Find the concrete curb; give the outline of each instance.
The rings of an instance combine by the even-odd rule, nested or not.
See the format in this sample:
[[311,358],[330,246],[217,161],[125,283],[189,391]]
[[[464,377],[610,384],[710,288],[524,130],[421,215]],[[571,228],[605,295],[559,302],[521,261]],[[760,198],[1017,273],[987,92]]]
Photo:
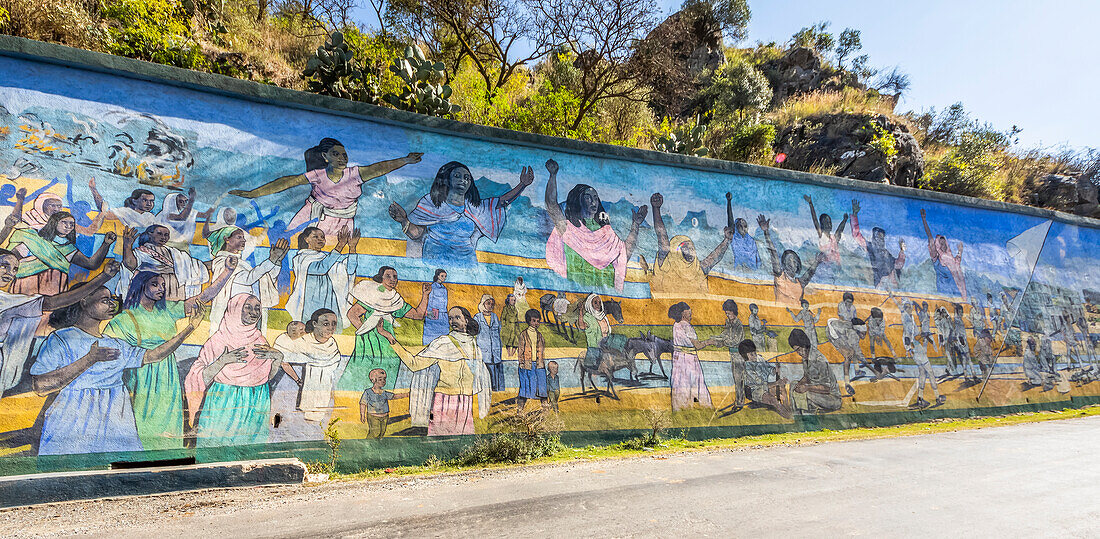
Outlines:
[[0,509],[46,503],[109,497],[142,495],[199,489],[303,483],[306,475],[306,466],[297,458],[243,461],[134,469],[46,473],[0,477]]

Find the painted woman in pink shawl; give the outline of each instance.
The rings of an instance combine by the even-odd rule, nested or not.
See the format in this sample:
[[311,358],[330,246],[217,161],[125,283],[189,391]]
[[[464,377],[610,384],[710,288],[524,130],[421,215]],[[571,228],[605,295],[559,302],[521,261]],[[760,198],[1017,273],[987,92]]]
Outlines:
[[437,172],[429,193],[421,198],[413,211],[408,214],[397,202],[390,205],[389,212],[391,217],[400,224],[409,241],[406,248],[406,257],[419,257],[436,265],[451,267],[472,267],[477,265],[476,250],[477,242],[484,236],[495,243],[504,227],[507,215],[506,209],[535,178],[531,167],[522,167],[518,184],[502,196],[482,199],[468,166],[454,160],[443,165]]
[[315,220],[317,226],[330,238],[336,238],[339,230],[345,227],[350,230],[355,228],[354,219],[357,209],[358,198],[362,195],[362,185],[368,181],[390,173],[406,165],[418,163],[423,153],[410,153],[405,157],[378,162],[367,166],[348,166],[349,158],[344,145],[334,138],[323,138],[318,145],[306,150],[305,157],[307,172],[278,178],[252,190],[232,190],[228,193],[250,199],[281,192],[296,186],[309,184],[313,188],[304,205],[294,216],[287,228],[293,230]]
[[270,390],[268,383],[283,365],[283,353],[268,345],[259,327],[262,311],[259,299],[243,292],[230,299],[227,310],[217,331],[212,334],[188,372],[184,385],[190,423],[196,430],[198,447],[267,443],[269,435]]
[[554,228],[546,244],[546,261],[550,268],[560,275],[580,284],[590,286],[613,287],[618,290],[623,289],[627,264],[635,247],[640,226],[648,212],[648,206],[644,205],[633,214],[630,230],[625,241],[621,240],[611,226],[609,218],[595,189],[585,184],[578,184],[569,191],[563,209],[557,198],[556,176],[559,168],[555,160],[548,160],[545,165],[550,174],[546,189],[545,200],[546,208],[554,224]]

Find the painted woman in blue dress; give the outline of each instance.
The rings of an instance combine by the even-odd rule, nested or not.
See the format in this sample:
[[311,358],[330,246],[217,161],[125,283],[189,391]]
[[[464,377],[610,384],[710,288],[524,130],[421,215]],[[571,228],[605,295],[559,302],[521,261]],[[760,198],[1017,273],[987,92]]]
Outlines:
[[169,356],[197,326],[203,317],[203,309],[195,305],[185,328],[163,344],[148,350],[102,334],[101,325],[118,312],[119,302],[106,287],[100,286],[82,300],[52,313],[48,322],[56,329],[46,340],[30,372],[35,392],[40,395],[58,394],[45,413],[38,454],[45,455],[130,451],[142,451],[128,389],[123,382],[124,371],[160,361]]
[[[324,232],[319,228],[310,226],[300,232],[297,241],[298,251],[291,263],[295,281],[286,306],[287,311],[295,321],[306,321],[316,310],[327,309],[338,314],[338,331],[348,327],[346,314],[349,307],[348,298],[357,268],[356,248],[360,237],[359,228],[350,233],[346,226],[338,231],[336,247],[330,252],[323,252],[327,240]],[[341,252],[346,245],[349,249],[348,255]]]
[[397,202],[390,205],[389,212],[392,218],[399,223],[410,240],[407,244],[406,257],[422,257],[426,261],[445,263],[450,267],[472,267],[477,265],[476,251],[477,241],[484,236],[495,242],[503,229],[506,221],[506,209],[534,179],[533,169],[523,166],[518,184],[502,196],[482,199],[474,182],[474,178],[467,166],[455,160],[442,166],[437,173],[429,193],[421,198],[414,210],[408,214]]

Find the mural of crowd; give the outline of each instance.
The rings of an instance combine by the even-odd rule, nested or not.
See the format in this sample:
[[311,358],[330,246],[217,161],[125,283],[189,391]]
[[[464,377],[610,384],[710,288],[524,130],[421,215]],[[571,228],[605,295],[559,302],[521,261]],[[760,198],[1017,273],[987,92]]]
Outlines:
[[[41,74],[0,90],[0,206],[6,214],[0,236],[0,454],[78,454],[254,444],[321,437],[322,424],[339,415],[366,437],[467,435],[483,432],[487,416],[534,409],[586,418],[577,428],[630,428],[616,419],[623,409],[666,406],[680,426],[788,422],[797,415],[912,410],[997,404],[1097,393],[1094,285],[1088,253],[1100,239],[1095,230],[1033,217],[814,185],[611,161],[464,139],[453,140],[362,120],[331,119],[329,136],[320,112],[286,111],[286,124],[258,117],[235,127],[235,144],[217,142],[217,112],[203,112],[195,92],[178,90],[176,105],[196,112],[185,122],[154,98],[130,99],[142,84],[86,73],[84,83],[46,91]],[[130,89],[93,94],[108,83]]]

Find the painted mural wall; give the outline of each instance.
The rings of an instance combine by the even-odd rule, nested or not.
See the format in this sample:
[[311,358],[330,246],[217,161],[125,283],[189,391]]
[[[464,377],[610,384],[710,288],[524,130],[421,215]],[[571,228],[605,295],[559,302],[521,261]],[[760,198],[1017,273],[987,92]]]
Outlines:
[[0,362],[0,473],[45,469],[48,458],[131,460],[220,448],[251,456],[318,446],[331,417],[345,440],[370,440],[359,448],[401,460],[400,450],[485,432],[495,416],[539,408],[559,415],[567,432],[609,433],[647,427],[646,410],[668,410],[675,428],[731,427],[792,429],[821,424],[808,418],[843,417],[846,423],[992,412],[1014,406],[1074,402],[1097,396],[1098,230],[1065,221],[881,192],[757,176],[606,158],[528,145],[501,143],[243,99],[0,55],[0,92]]

